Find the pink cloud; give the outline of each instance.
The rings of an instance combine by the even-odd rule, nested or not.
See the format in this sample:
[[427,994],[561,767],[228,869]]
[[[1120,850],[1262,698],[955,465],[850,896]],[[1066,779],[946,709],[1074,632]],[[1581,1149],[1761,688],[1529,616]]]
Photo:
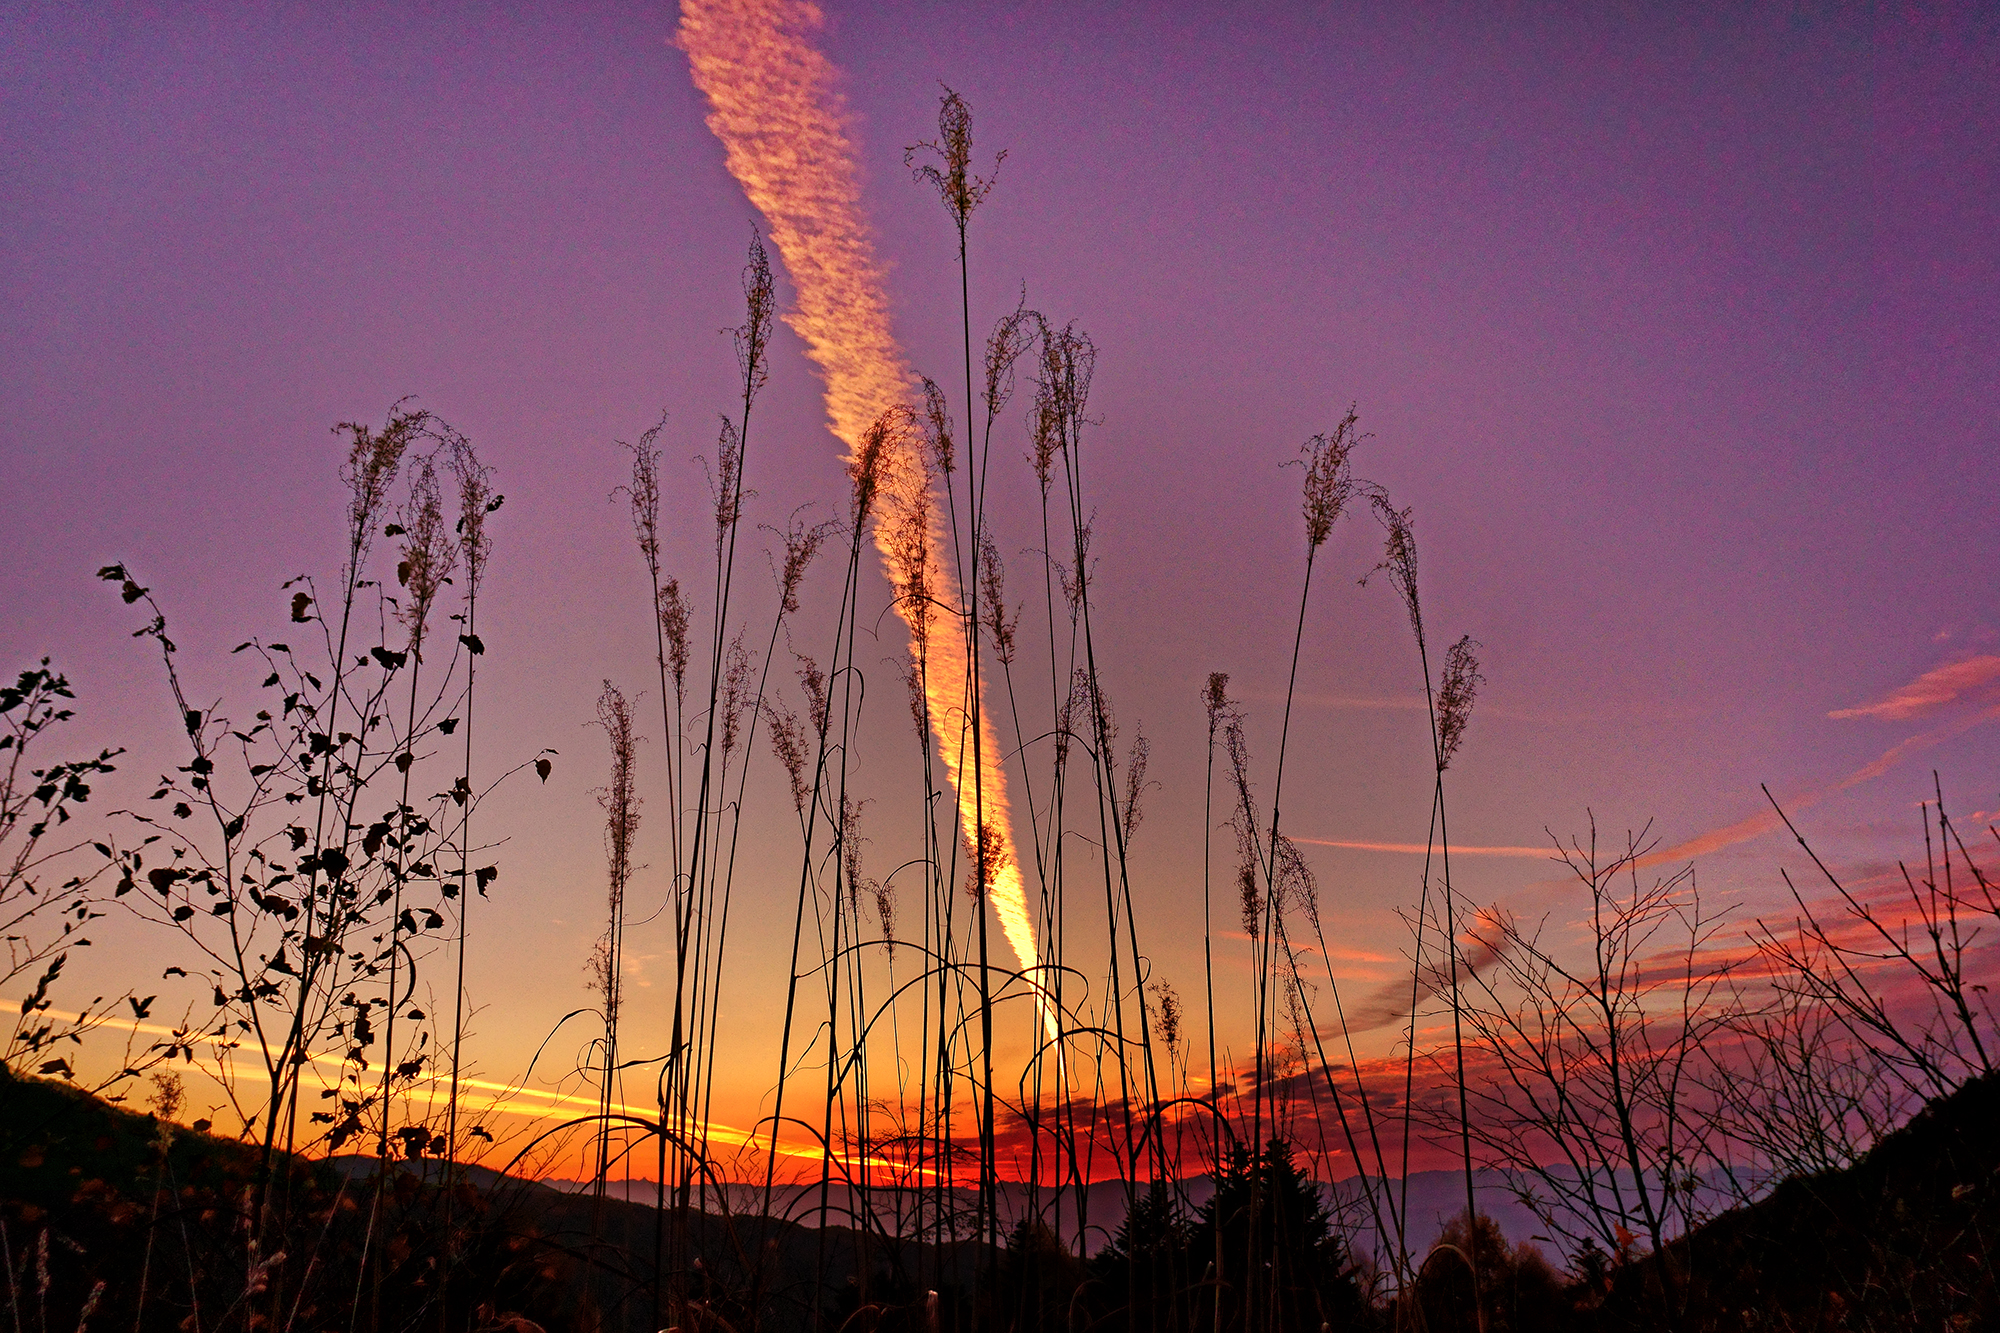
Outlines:
[[1931,670],[1873,703],[1831,712],[1828,716],[1836,719],[1867,718],[1906,720],[1923,716],[1961,700],[1988,701],[2000,693],[2000,656],[1983,655]]
[[[1443,855],[1442,844],[1423,844],[1395,842],[1332,840],[1299,836],[1292,839],[1298,843],[1335,848],[1416,855],[1429,854]],[[1550,847],[1462,845],[1455,843],[1448,848],[1452,855],[1515,857],[1549,859],[1556,854]]]

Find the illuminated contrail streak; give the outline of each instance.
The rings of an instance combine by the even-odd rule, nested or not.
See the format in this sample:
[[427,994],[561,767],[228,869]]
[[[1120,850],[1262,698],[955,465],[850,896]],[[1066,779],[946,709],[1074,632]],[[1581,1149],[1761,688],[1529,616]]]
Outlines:
[[[807,38],[822,23],[818,8],[801,0],[683,0],[677,44],[688,55],[695,83],[713,107],[706,123],[725,147],[727,166],[763,217],[796,289],[797,310],[785,318],[821,371],[830,429],[855,455],[867,430],[887,409],[911,401],[914,379],[891,332],[886,299],[860,197],[835,69]],[[933,727],[957,800],[960,827],[970,849],[980,847],[977,825],[982,816],[1001,853],[987,886],[994,911],[1021,967],[1032,968],[1038,957],[1011,832],[1000,746],[985,715],[980,716],[977,812],[972,781],[969,661],[962,635],[946,631],[929,636],[926,690]],[[920,510],[929,517],[925,524],[933,593],[944,606],[958,602],[951,554],[911,440],[885,470],[875,541],[887,559],[896,522]],[[909,624],[918,608],[899,600],[898,611]]]

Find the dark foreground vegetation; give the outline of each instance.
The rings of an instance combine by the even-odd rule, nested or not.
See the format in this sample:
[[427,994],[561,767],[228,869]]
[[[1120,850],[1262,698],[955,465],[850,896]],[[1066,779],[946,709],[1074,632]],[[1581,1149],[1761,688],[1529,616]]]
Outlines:
[[[657,1314],[650,1277],[656,1210],[466,1168],[448,1188],[403,1168],[372,1238],[367,1227],[371,1162],[286,1161],[278,1175],[296,1224],[256,1245],[243,1202],[253,1193],[258,1154],[235,1140],[172,1127],[56,1081],[0,1076],[0,1223],[8,1328],[168,1330],[390,1328],[648,1330]],[[1257,1161],[1239,1154],[1204,1208],[1180,1217],[1162,1192],[1140,1202],[1109,1245],[1088,1261],[1026,1221],[993,1258],[997,1282],[979,1291],[980,1256],[968,1242],[938,1252],[774,1220],[673,1213],[667,1221],[699,1258],[683,1315],[687,1328],[1126,1330],[1210,1328],[1216,1278],[1234,1285],[1256,1181],[1268,1236],[1272,1309],[1253,1329],[1474,1329],[1466,1270],[1454,1262],[1428,1263],[1414,1287],[1415,1311],[1371,1298],[1317,1190],[1277,1144]],[[1993,1245],[2000,1225],[2000,1082],[1989,1075],[1936,1102],[1850,1167],[1785,1181],[1764,1198],[1721,1215],[1667,1247],[1678,1295],[1665,1299],[1654,1263],[1626,1260],[1587,1274],[1559,1275],[1532,1245],[1512,1245],[1482,1216],[1476,1235],[1488,1332],[1985,1329],[2000,1323]],[[293,1275],[283,1309],[261,1304],[277,1269]],[[1469,1248],[1463,1216],[1448,1227],[1435,1256]],[[387,1261],[363,1262],[371,1244]]]

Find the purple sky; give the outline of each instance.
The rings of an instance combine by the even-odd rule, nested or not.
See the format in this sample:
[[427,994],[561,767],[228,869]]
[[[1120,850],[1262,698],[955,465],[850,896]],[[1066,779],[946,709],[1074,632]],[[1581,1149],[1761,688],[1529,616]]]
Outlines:
[[[1089,479],[1099,511],[1099,631],[1120,716],[1146,723],[1160,780],[1137,851],[1159,972],[1198,990],[1199,948],[1184,931],[1200,843],[1201,681],[1228,669],[1269,758],[1302,548],[1290,456],[1353,401],[1373,436],[1357,466],[1415,509],[1435,638],[1480,638],[1489,684],[1454,776],[1455,835],[1470,844],[1539,844],[1544,832],[1646,821],[1673,843],[1757,812],[1761,781],[1785,797],[1822,789],[1939,721],[1828,718],[1958,660],[2000,652],[1996,387],[2000,362],[2000,25],[1980,9],[1880,18],[1544,7],[1477,19],[1446,11],[829,5],[823,47],[844,71],[899,330],[914,364],[944,379],[958,360],[949,222],[901,168],[901,147],[932,134],[940,79],[972,102],[981,151],[1010,153],[973,236],[975,323],[990,321],[1026,282],[1029,304],[1088,329],[1101,350]],[[489,606],[495,751],[562,750],[555,780],[496,806],[515,831],[489,953],[474,960],[497,1069],[578,999],[602,876],[595,808],[602,740],[583,728],[603,676],[642,686],[651,654],[638,562],[611,491],[631,440],[666,406],[676,566],[693,570],[706,544],[698,454],[730,392],[738,272],[753,216],[704,123],[667,7],[11,10],[0,46],[0,257],[9,299],[0,318],[0,490],[13,498],[0,547],[0,668],[53,654],[79,685],[87,737],[131,746],[135,780],[168,763],[176,725],[130,612],[90,576],[122,559],[162,596],[212,697],[242,686],[223,649],[282,623],[281,579],[338,565],[334,424],[414,394],[480,445],[505,491]],[[1308,627],[1288,828],[1305,838],[1421,843],[1428,804],[1414,656],[1389,592],[1353,586],[1377,549],[1370,523],[1337,536]],[[1813,811],[1808,824],[1850,860],[1907,850],[1933,765],[1965,811],[1997,807],[1992,726],[1975,727]],[[807,363],[785,334],[749,470],[761,522],[809,499],[840,505],[839,465]],[[1393,954],[1417,870],[1407,857],[1320,850],[1324,891],[1358,952]],[[1767,837],[1704,859],[1704,883],[1769,903],[1783,846]],[[1558,911],[1536,860],[1468,860],[1473,896]],[[1005,550],[1026,574],[1032,480],[1018,467],[995,484]]]

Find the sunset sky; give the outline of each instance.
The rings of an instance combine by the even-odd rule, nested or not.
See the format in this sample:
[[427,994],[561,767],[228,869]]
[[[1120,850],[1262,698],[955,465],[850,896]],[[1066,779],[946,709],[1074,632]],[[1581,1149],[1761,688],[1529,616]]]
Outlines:
[[[1434,640],[1480,640],[1487,684],[1450,780],[1461,892],[1561,926],[1574,904],[1537,848],[1597,823],[1691,846],[1703,891],[1748,917],[1777,907],[1796,847],[1757,826],[1766,783],[1836,862],[1861,871],[1922,847],[1917,812],[1935,770],[1968,828],[2000,811],[1994,720],[2000,716],[2000,21],[1978,6],[1861,19],[1818,8],[1517,7],[1501,17],[1437,7],[850,5],[829,1],[815,42],[834,67],[903,358],[951,387],[960,376],[955,236],[935,197],[903,168],[903,147],[934,135],[941,83],[971,102],[978,160],[1008,154],[970,242],[975,336],[1019,296],[1099,346],[1086,479],[1096,511],[1098,651],[1120,718],[1153,738],[1155,790],[1134,850],[1141,944],[1159,976],[1199,995],[1204,680],[1228,670],[1264,762],[1274,752],[1303,552],[1297,448],[1355,404],[1368,438],[1355,466],[1414,510]],[[489,809],[510,840],[470,967],[482,1069],[511,1078],[582,990],[603,891],[603,736],[586,726],[605,677],[641,694],[653,670],[646,588],[616,488],[632,441],[665,410],[670,568],[700,574],[711,515],[699,465],[732,398],[743,251],[762,219],[728,169],[667,5],[11,8],[0,20],[0,258],[10,299],[0,317],[1,671],[52,655],[80,696],[71,747],[129,747],[92,807],[138,802],[179,754],[179,724],[131,609],[91,576],[121,560],[162,600],[201,698],[250,700],[256,673],[226,650],[285,624],[284,579],[340,564],[336,421],[378,421],[406,394],[466,433],[498,471],[481,747],[495,766],[555,748],[554,776],[508,787]],[[1365,516],[1335,533],[1307,621],[1284,822],[1315,860],[1342,983],[1369,990],[1396,976],[1430,808],[1421,682],[1399,603],[1368,572],[1381,538]],[[747,1059],[726,1072],[717,1116],[746,1124],[772,1078],[796,860],[787,812],[740,869],[727,1024]],[[804,502],[845,513],[841,452],[801,341],[782,326],[747,470],[754,522],[779,524]],[[1040,539],[1018,408],[997,448],[994,508],[1015,577],[1029,578]],[[668,963],[662,938],[633,927],[632,1041],[644,1049]],[[113,916],[80,973],[112,986],[159,947]],[[882,746],[912,748],[890,657],[908,644],[888,617],[876,624]],[[763,559],[752,546],[743,577],[768,601]],[[884,827],[872,852],[893,866],[900,836]]]

